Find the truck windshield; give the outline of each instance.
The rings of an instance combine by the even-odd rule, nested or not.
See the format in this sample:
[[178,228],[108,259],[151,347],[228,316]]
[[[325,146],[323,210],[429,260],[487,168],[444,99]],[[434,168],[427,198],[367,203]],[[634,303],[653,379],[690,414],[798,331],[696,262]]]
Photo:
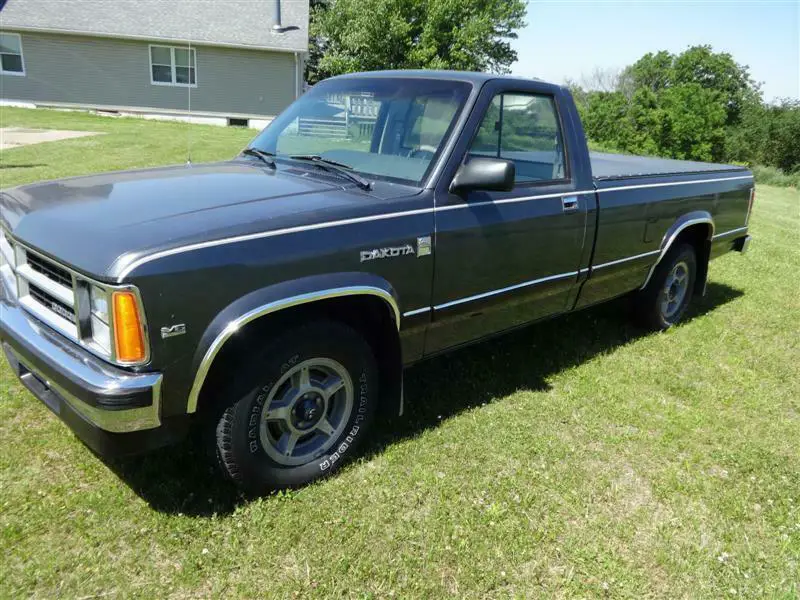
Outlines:
[[470,91],[471,83],[415,78],[389,78],[365,77],[328,80],[314,86],[271,123],[252,143],[252,147],[271,153],[279,160],[301,155],[318,157],[346,165],[366,177],[419,185],[426,177],[447,139]]

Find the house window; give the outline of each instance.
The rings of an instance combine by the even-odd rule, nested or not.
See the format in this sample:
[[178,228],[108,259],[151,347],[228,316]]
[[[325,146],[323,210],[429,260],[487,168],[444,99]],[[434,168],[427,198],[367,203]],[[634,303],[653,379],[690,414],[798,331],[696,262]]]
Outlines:
[[3,74],[18,75],[25,75],[21,39],[20,34],[4,33],[0,33],[0,70]]
[[196,61],[195,50],[191,48],[150,45],[151,83],[155,85],[196,86]]

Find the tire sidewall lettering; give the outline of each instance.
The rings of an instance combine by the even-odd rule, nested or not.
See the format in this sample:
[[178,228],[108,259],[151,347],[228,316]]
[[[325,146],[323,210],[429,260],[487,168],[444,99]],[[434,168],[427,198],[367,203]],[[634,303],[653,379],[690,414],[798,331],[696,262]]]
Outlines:
[[359,392],[358,405],[351,418],[352,425],[346,436],[337,447],[336,451],[324,457],[317,463],[320,471],[325,472],[329,470],[339,462],[347,451],[353,444],[357,437],[361,428],[360,423],[365,421],[369,407],[369,389],[367,371],[363,369],[358,379],[359,387],[358,385]]

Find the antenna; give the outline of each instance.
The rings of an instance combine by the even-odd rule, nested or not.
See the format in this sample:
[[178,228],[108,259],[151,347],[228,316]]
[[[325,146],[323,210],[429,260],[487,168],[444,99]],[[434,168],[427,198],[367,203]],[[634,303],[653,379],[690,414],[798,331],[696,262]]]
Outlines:
[[188,45],[188,68],[189,75],[187,87],[188,93],[188,106],[187,129],[187,159],[186,166],[192,166],[191,153],[191,103],[192,77],[193,73],[196,82],[196,62],[192,54],[191,29],[190,26]]

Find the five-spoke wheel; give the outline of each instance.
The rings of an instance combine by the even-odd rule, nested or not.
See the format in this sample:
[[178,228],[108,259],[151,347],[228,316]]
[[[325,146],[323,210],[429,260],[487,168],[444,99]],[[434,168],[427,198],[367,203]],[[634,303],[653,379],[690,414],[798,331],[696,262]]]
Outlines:
[[222,471],[243,488],[256,493],[303,485],[334,471],[354,453],[360,441],[368,432],[377,405],[379,377],[371,347],[358,332],[342,323],[331,321],[314,321],[303,325],[285,329],[247,357],[231,376],[229,387],[218,390],[217,411],[208,420],[211,448]]
[[678,243],[671,248],[656,267],[647,286],[634,297],[635,313],[639,322],[649,328],[665,330],[675,324],[681,319],[689,305],[694,289],[697,270],[697,259],[694,247],[687,243]]
[[682,261],[674,265],[667,278],[662,291],[661,310],[664,317],[668,319],[675,315],[675,314],[681,306],[688,290],[689,268],[686,262]]
[[279,464],[292,465],[303,464],[325,453],[337,439],[346,425],[353,407],[354,390],[352,381],[346,369],[337,361],[327,358],[311,358],[293,367],[271,388],[261,413],[259,438],[265,452]]

